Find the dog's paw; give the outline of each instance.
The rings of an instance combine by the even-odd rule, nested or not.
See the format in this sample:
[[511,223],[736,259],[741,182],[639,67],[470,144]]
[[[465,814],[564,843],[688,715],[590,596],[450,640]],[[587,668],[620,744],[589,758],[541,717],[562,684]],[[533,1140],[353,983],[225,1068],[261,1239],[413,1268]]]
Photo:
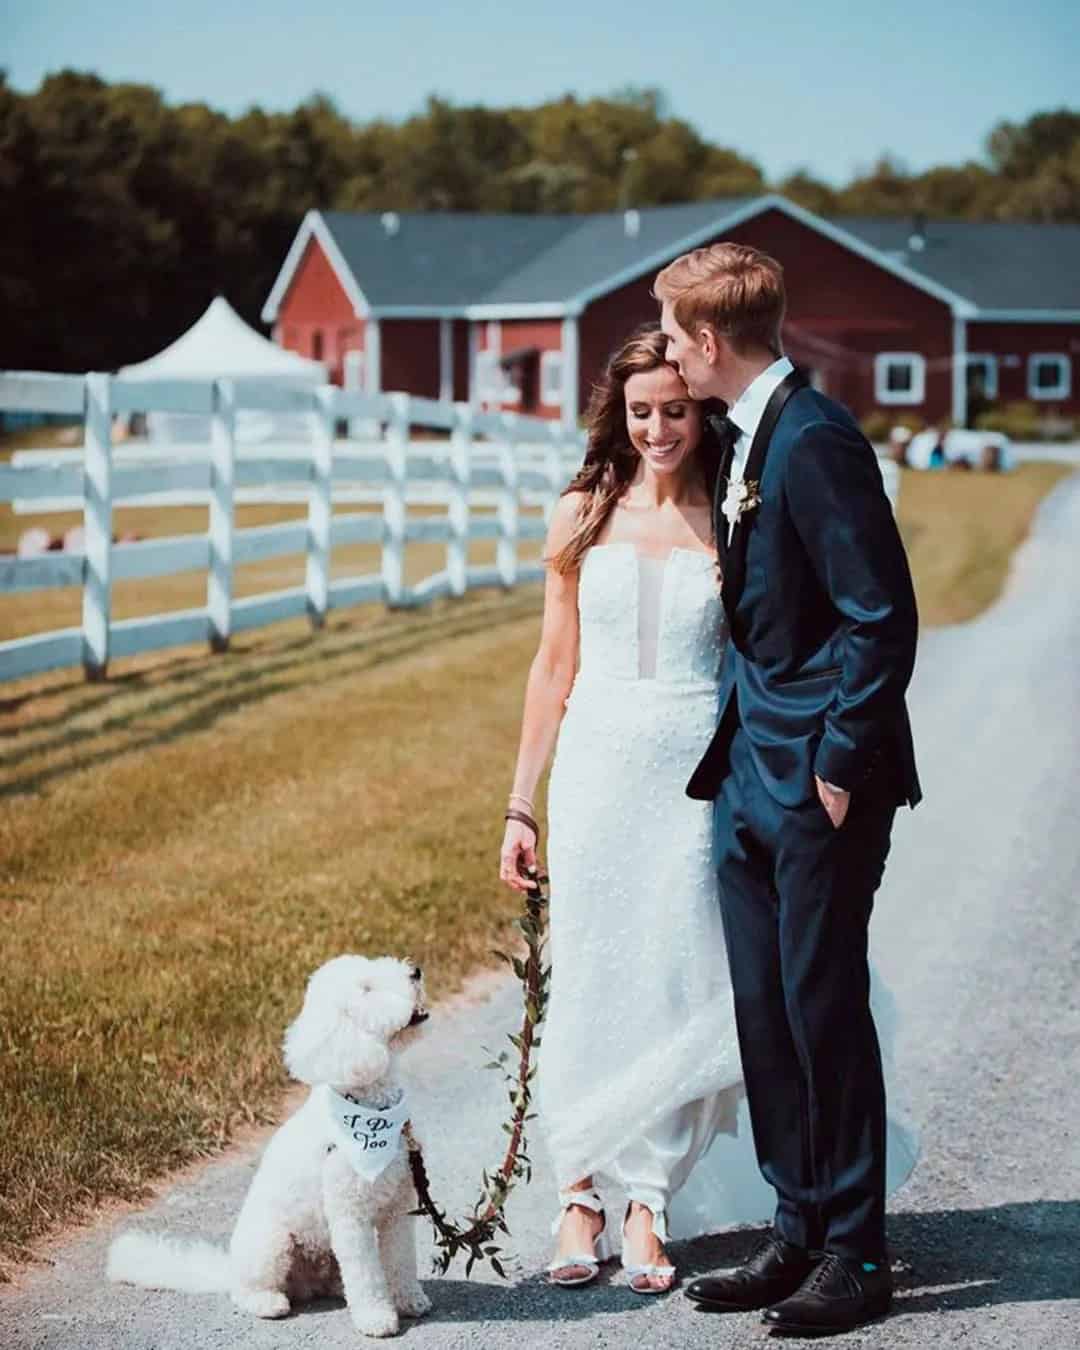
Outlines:
[[350,1315],[354,1327],[365,1335],[373,1337],[386,1337],[398,1334],[400,1328],[398,1312],[392,1304],[368,1303],[350,1307]]
[[291,1307],[289,1298],[282,1291],[272,1290],[239,1290],[232,1293],[233,1302],[242,1310],[254,1316],[267,1319],[277,1319],[288,1315]]
[[432,1309],[432,1303],[430,1299],[418,1285],[415,1290],[411,1290],[394,1299],[399,1315],[416,1318],[422,1316]]

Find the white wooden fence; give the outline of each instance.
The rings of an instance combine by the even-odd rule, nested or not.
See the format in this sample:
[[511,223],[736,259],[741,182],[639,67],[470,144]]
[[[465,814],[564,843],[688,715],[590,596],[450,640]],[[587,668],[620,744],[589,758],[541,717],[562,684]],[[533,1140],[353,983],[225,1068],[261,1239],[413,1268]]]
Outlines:
[[[484,586],[508,587],[542,577],[542,566],[519,561],[519,543],[542,538],[551,505],[581,460],[583,439],[556,423],[397,394],[369,396],[329,387],[310,389],[228,381],[159,383],[128,381],[102,374],[81,376],[0,373],[0,410],[67,413],[84,418],[84,448],[74,461],[61,454],[41,462],[0,464],[0,499],[43,512],[82,502],[86,552],[0,558],[0,595],[65,586],[82,586],[82,626],[0,642],[0,681],[82,663],[88,678],[102,678],[111,658],[200,641],[222,651],[235,632],[306,614],[319,628],[330,609],[373,602],[401,608]],[[114,415],[154,411],[211,415],[212,443],[185,455],[132,460],[126,449],[114,454],[111,431]],[[206,607],[116,622],[111,619],[111,586],[120,579],[156,577],[204,567],[208,574]],[[115,504],[178,497],[209,504],[208,533],[113,544],[112,513]],[[237,444],[236,415],[240,409],[311,416],[314,430],[310,443],[263,453]],[[307,498],[307,520],[238,530],[235,525],[235,499],[245,490],[282,484],[299,487]],[[305,586],[239,599],[232,596],[235,566],[291,553],[306,554]],[[379,572],[331,581],[331,548],[357,541],[382,545]],[[445,567],[411,587],[405,580],[406,546],[420,540],[446,543]],[[357,419],[384,430],[371,443],[334,439],[340,419]],[[382,510],[332,514],[334,493],[358,489]],[[467,546],[477,539],[495,539],[494,567],[470,566]],[[449,440],[409,441],[414,426],[449,432]],[[444,512],[410,516],[408,507],[419,500],[442,502]],[[544,507],[543,518],[521,513],[522,494]],[[495,512],[472,513],[479,499]]]

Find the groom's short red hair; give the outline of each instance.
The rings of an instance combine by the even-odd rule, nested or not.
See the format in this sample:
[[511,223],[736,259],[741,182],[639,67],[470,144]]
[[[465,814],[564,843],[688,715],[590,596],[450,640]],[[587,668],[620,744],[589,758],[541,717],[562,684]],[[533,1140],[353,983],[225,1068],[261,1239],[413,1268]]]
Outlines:
[[701,324],[708,324],[740,353],[757,345],[779,356],[782,350],[780,336],[786,302],[782,265],[770,256],[749,246],[726,242],[693,250],[677,258],[657,275],[653,289],[655,299],[671,302],[675,320],[688,333]]

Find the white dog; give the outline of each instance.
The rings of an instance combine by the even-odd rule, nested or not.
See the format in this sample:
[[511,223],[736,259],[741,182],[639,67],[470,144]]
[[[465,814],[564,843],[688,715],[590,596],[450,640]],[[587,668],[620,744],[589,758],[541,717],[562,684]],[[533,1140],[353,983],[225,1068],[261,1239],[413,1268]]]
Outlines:
[[399,1315],[420,1316],[432,1306],[417,1280],[414,1220],[408,1212],[418,1207],[402,1130],[408,1114],[403,1091],[395,1081],[394,1060],[427,1018],[420,969],[406,961],[343,955],[318,968],[309,982],[302,1010],[284,1037],[285,1062],[292,1076],[313,1086],[304,1104],[270,1139],[237,1220],[227,1255],[209,1242],[175,1240],[151,1234],[127,1233],[114,1241],[109,1252],[107,1277],[148,1287],[196,1292],[229,1291],[237,1306],[259,1317],[276,1318],[289,1314],[291,1303],[326,1294],[345,1297],[355,1327],[369,1336],[389,1336],[399,1331]]

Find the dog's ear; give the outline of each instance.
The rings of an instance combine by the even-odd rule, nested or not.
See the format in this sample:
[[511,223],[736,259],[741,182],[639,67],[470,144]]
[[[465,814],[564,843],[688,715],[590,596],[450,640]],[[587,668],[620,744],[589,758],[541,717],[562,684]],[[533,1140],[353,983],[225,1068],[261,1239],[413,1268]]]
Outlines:
[[324,1083],[340,1086],[361,1086],[382,1077],[390,1067],[390,1056],[387,1047],[371,1034],[359,1030],[351,1019],[342,1017],[330,1022],[317,1016],[315,1010],[306,1006],[300,1015],[287,1030],[284,1043],[284,1060],[290,1075],[299,1081],[313,1085]]

